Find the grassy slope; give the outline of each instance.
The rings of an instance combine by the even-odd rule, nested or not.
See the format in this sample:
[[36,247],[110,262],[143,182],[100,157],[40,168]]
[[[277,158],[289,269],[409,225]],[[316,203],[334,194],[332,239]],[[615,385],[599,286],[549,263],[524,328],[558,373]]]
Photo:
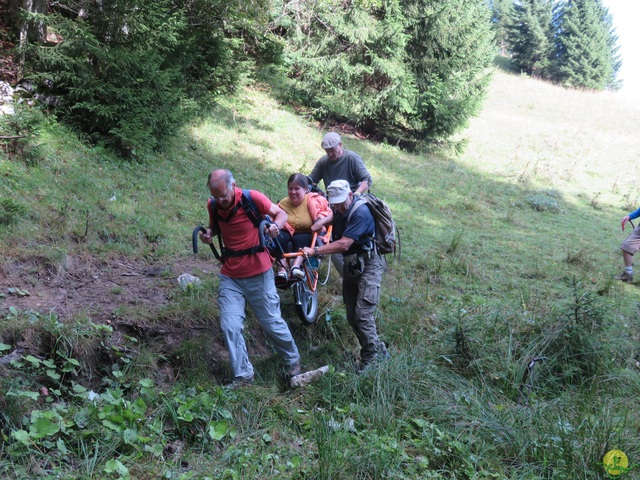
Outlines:
[[[401,228],[403,260],[386,275],[379,318],[380,332],[393,346],[395,358],[380,375],[333,374],[303,393],[280,393],[272,386],[275,375],[268,362],[259,364],[263,387],[228,401],[240,435],[221,457],[185,453],[197,478],[215,468],[235,470],[242,478],[438,478],[483,478],[471,472],[489,471],[511,478],[598,478],[602,454],[613,445],[638,458],[637,423],[626,416],[637,409],[638,380],[634,365],[639,328],[636,316],[640,290],[611,281],[621,265],[617,247],[624,236],[619,230],[619,219],[639,203],[632,176],[624,174],[639,161],[640,144],[633,126],[640,124],[640,109],[611,95],[566,91],[550,85],[497,72],[483,112],[463,135],[469,145],[462,156],[408,154],[392,147],[345,137],[345,146],[360,153],[374,175],[374,192],[388,201]],[[38,254],[60,263],[66,254],[101,257],[125,254],[154,261],[190,256],[189,231],[205,220],[206,176],[213,167],[231,168],[240,186],[262,190],[275,200],[285,195],[286,176],[295,171],[308,172],[319,155],[320,131],[279,106],[262,91],[251,90],[214,108],[210,118],[197,122],[162,155],[145,164],[118,163],[97,149],[88,149],[55,126],[47,129],[46,157],[35,168],[0,157],[0,195],[28,206],[30,213],[0,234],[4,261]],[[306,331],[295,329],[307,365],[330,362],[348,373],[355,344],[341,313],[338,290],[334,284],[324,291],[323,309],[330,308],[332,322]],[[531,410],[517,406],[518,385],[530,356],[556,355],[534,390]],[[574,311],[577,297],[593,295],[598,306],[583,316],[598,326],[587,339],[599,342],[593,350],[561,322]],[[578,365],[576,358],[586,358],[594,372],[578,379],[579,386],[549,380]],[[165,467],[138,461],[138,479],[171,470],[171,461]],[[332,417],[345,424],[354,419],[358,436],[326,422]],[[189,319],[171,309],[160,321]],[[264,444],[253,439],[275,431],[282,433]],[[563,351],[561,344],[573,345],[578,338],[576,350]]]

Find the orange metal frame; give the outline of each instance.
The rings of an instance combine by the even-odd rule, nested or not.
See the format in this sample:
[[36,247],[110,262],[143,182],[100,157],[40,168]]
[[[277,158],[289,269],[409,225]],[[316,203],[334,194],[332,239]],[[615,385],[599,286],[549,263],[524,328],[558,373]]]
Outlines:
[[[319,275],[317,269],[310,268],[306,257],[302,265],[305,272],[307,284],[313,293],[316,290],[318,282]],[[301,251],[289,253],[284,253],[283,256],[288,259],[306,255]],[[317,240],[318,233],[315,231],[312,237],[311,245],[315,245]],[[332,231],[332,226],[330,225],[327,230],[326,235],[329,239]]]

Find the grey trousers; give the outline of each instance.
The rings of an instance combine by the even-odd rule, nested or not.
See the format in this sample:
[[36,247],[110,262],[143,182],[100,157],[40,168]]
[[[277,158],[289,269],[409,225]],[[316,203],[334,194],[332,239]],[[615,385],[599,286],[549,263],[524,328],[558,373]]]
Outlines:
[[343,299],[346,307],[347,319],[355,334],[361,347],[360,355],[362,363],[367,364],[376,358],[377,354],[386,351],[384,343],[379,340],[375,320],[375,311],[380,298],[380,291],[382,275],[384,271],[383,259],[378,255],[373,256],[365,259],[365,267],[361,276],[353,278],[347,276],[343,277]]
[[220,325],[229,354],[231,367],[235,379],[248,379],[254,375],[253,367],[249,359],[243,334],[245,315],[245,303],[248,302],[260,324],[282,359],[285,365],[292,365],[300,360],[299,352],[287,324],[281,315],[280,300],[276,290],[273,270],[271,268],[262,274],[246,278],[233,278],[219,274],[220,282],[218,300],[220,311]]

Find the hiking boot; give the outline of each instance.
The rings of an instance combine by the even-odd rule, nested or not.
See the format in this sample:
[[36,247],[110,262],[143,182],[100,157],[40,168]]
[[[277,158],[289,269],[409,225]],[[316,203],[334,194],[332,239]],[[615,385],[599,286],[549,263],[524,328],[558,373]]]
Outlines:
[[237,377],[232,381],[224,385],[224,388],[233,390],[239,388],[243,387],[252,386],[254,382],[254,377],[253,375],[250,377]]
[[380,361],[387,360],[391,358],[390,354],[389,354],[387,349],[388,345],[386,342],[381,342],[378,348],[378,356],[377,360]]
[[287,374],[290,378],[302,374],[301,365],[299,361],[287,366]]
[[356,370],[356,374],[360,375],[368,370],[377,366],[382,362],[391,358],[384,343],[381,343],[378,347],[376,354],[371,355],[361,358],[360,362]]
[[618,280],[620,280],[624,282],[632,282],[633,280],[633,274],[625,270],[619,276],[615,277]]
[[370,370],[374,369],[378,366],[377,357],[372,358],[374,359],[364,360],[360,359],[360,362],[356,368],[356,373],[357,375],[361,375]]

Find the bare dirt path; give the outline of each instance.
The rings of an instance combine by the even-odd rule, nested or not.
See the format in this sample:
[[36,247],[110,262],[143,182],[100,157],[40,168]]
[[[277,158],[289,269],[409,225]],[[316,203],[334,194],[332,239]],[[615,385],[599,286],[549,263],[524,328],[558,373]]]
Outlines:
[[178,288],[177,278],[182,272],[200,276],[204,271],[210,274],[218,269],[215,262],[197,258],[182,259],[170,264],[150,264],[123,258],[97,263],[93,259],[67,256],[62,266],[53,266],[46,260],[40,257],[11,260],[0,266],[0,315],[7,313],[11,307],[21,310],[31,310],[43,313],[53,312],[62,319],[69,318],[79,314],[86,314],[95,322],[107,322],[122,306],[148,308],[151,312],[165,305],[171,291]]

